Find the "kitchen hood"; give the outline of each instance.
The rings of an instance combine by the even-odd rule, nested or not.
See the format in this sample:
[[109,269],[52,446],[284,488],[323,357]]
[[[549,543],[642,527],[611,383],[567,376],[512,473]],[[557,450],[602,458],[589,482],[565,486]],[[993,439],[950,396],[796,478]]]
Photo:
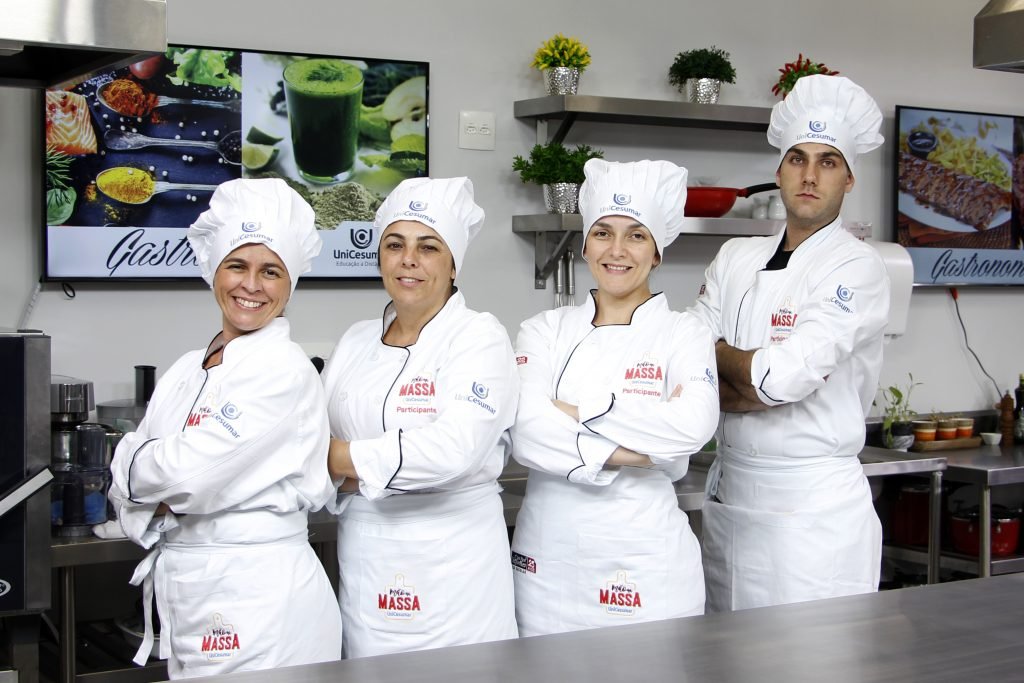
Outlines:
[[49,87],[106,66],[117,67],[166,50],[166,0],[0,0],[0,86]]
[[1024,73],[1024,0],[990,0],[974,19],[973,63],[975,68],[980,68]]

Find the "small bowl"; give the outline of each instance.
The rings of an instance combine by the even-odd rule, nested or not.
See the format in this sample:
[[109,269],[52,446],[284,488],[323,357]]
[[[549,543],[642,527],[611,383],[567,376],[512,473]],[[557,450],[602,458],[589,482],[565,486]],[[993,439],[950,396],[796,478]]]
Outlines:
[[999,445],[1001,441],[1002,435],[1001,433],[983,432],[980,435],[983,441],[987,445]]
[[912,131],[907,138],[907,146],[913,155],[926,160],[929,153],[937,147],[938,141],[935,135],[926,131]]

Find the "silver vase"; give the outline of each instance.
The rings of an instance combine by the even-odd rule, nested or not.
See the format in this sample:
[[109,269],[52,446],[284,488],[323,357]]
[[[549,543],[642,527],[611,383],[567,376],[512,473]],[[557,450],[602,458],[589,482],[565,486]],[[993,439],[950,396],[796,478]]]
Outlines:
[[576,94],[578,89],[580,70],[574,67],[551,67],[543,70],[547,95],[563,95]]
[[573,214],[578,212],[578,196],[580,185],[576,183],[555,183],[542,185],[546,210],[550,213]]
[[693,103],[706,104],[716,104],[720,93],[721,81],[710,78],[695,78],[687,80],[688,100]]

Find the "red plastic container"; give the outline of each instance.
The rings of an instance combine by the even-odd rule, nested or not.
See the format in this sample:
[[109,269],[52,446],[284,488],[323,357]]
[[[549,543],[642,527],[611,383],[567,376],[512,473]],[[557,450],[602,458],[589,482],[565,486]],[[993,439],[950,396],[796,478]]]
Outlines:
[[899,497],[893,502],[891,521],[892,541],[898,544],[923,546],[928,544],[929,501],[930,487],[925,484],[909,484],[902,487],[899,493]]

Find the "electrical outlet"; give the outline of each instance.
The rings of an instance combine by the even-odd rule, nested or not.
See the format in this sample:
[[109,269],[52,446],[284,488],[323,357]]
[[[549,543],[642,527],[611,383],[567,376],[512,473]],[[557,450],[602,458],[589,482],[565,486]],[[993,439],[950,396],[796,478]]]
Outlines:
[[495,116],[493,112],[473,111],[459,111],[459,149],[495,150]]

